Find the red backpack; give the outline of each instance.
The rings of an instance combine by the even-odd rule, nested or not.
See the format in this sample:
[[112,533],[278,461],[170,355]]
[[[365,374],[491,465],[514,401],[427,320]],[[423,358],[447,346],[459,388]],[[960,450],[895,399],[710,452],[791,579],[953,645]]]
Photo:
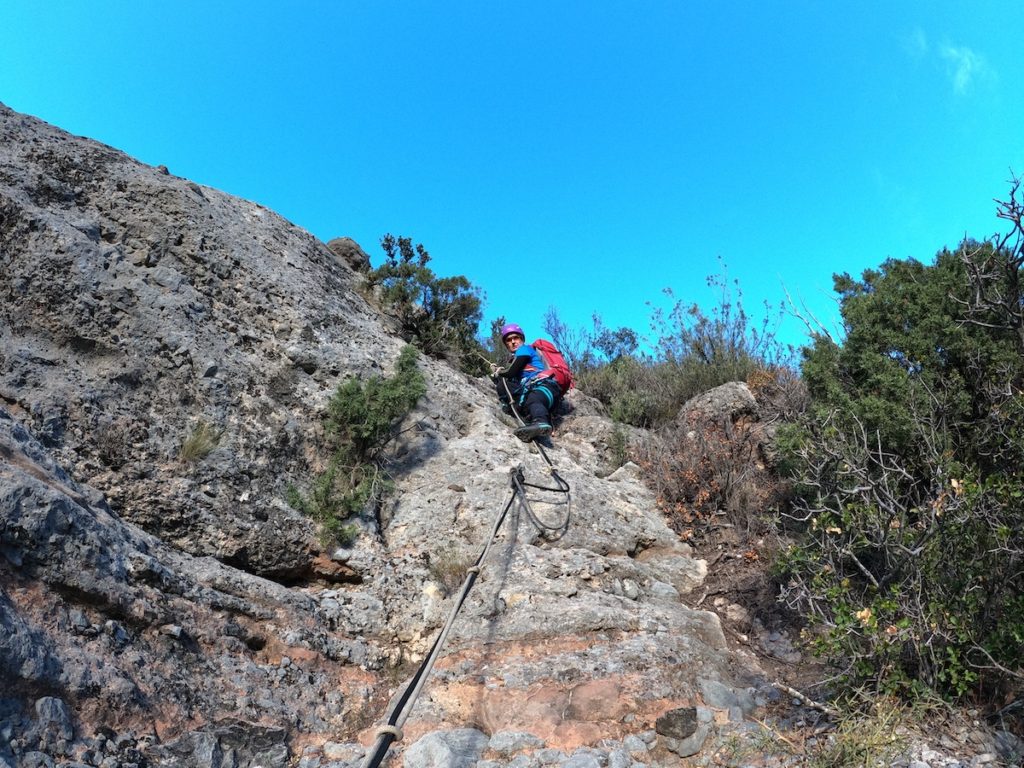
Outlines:
[[545,339],[538,339],[529,344],[536,350],[543,360],[545,365],[544,375],[550,374],[558,384],[564,394],[575,385],[569,366],[560,351],[549,341]]

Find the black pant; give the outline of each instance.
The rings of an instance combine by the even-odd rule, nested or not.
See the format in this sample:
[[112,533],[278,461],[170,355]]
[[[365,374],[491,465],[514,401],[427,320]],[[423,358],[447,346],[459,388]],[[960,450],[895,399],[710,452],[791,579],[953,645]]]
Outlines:
[[[562,393],[557,383],[553,378],[547,377],[535,382],[526,382],[525,386],[520,383],[497,377],[495,381],[499,399],[504,405],[509,405],[522,415],[527,414],[529,423],[543,422],[551,425],[551,412],[562,399]],[[506,381],[509,386],[506,392]]]

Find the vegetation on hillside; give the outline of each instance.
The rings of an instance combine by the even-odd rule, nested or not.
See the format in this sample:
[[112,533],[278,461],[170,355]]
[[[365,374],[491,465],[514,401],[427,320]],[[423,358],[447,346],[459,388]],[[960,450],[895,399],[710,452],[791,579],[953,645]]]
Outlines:
[[329,455],[326,468],[314,479],[306,492],[290,488],[288,500],[292,506],[320,523],[326,540],[344,544],[351,540],[358,530],[354,521],[359,515],[375,510],[391,485],[384,467],[384,450],[395,436],[398,425],[409,413],[426,391],[425,379],[416,364],[417,352],[409,345],[401,351],[396,363],[394,376],[372,376],[364,380],[352,377],[340,384],[328,404],[324,422],[325,437]]
[[835,277],[846,334],[842,344],[820,335],[805,349],[801,370],[811,395],[812,408],[782,436],[796,493],[788,517],[797,532],[796,541],[778,565],[786,583],[785,597],[809,619],[814,648],[841,666],[847,680],[908,694],[930,689],[952,697],[971,696],[993,702],[1020,691],[1024,664],[1024,431],[1024,346],[1021,335],[1021,210],[1015,186],[999,214],[1014,225],[1010,235],[983,242],[965,240],[956,251],[942,250],[932,264],[890,260],[856,280],[845,274]]
[[[995,704],[1020,695],[1024,664],[1024,298],[1021,286],[1024,244],[1018,183],[996,213],[1011,225],[1008,233],[939,252],[932,263],[890,259],[858,277],[835,275],[844,332],[841,340],[817,331],[798,357],[775,339],[772,307],[756,323],[744,309],[739,286],[722,275],[708,278],[720,299],[710,313],[667,292],[669,308],[653,309],[648,339],[629,328],[608,329],[596,314],[590,328],[570,329],[552,308],[543,327],[573,366],[579,390],[601,401],[614,421],[651,430],[651,440],[623,448],[645,471],[671,524],[684,537],[723,514],[735,528],[783,543],[773,567],[783,601],[802,615],[808,647],[839,666],[848,690],[875,690],[907,699],[934,694]],[[495,319],[483,340],[473,336],[481,316],[480,292],[463,278],[437,278],[426,266],[429,258],[423,247],[389,235],[382,240],[388,261],[368,278],[408,339],[429,354],[453,357],[463,370],[479,376],[485,357],[497,361],[503,356]],[[733,380],[746,383],[757,399],[761,424],[677,423],[680,406],[694,396]],[[764,441],[771,440],[772,461],[765,460]]]
[[[653,341],[642,355],[633,331],[606,329],[595,315],[592,330],[569,330],[552,310],[545,329],[575,363],[580,390],[601,400],[617,421],[657,429],[658,442],[632,446],[676,531],[686,535],[722,516],[742,529],[787,542],[774,565],[783,600],[804,618],[808,646],[838,667],[849,690],[869,688],[910,698],[933,694],[993,703],[1019,695],[1024,674],[1024,398],[1024,297],[1021,286],[1024,240],[1017,183],[996,213],[1012,225],[1008,233],[939,252],[932,263],[890,259],[856,279],[847,274],[834,276],[844,327],[841,341],[816,332],[796,364],[775,340],[768,318],[755,325],[743,308],[738,287],[717,276],[708,280],[721,291],[719,305],[709,313],[679,301],[652,316]],[[766,468],[757,449],[764,436],[752,424],[674,423],[681,404],[693,396],[729,381],[745,381],[758,398],[762,418],[781,426],[776,433],[777,465]]]
[[773,376],[785,369],[795,352],[774,339],[774,325],[783,309],[766,307],[764,317],[756,323],[744,308],[740,286],[726,277],[724,264],[722,274],[707,277],[708,286],[718,292],[719,303],[708,312],[695,304],[678,300],[670,288],[663,291],[672,305],[667,309],[652,307],[650,322],[651,337],[645,339],[629,328],[608,329],[597,314],[593,318],[592,329],[572,330],[561,321],[555,309],[549,309],[543,328],[571,362],[580,389],[605,404],[614,420],[637,427],[659,428],[673,421],[682,403],[721,384],[769,375]]

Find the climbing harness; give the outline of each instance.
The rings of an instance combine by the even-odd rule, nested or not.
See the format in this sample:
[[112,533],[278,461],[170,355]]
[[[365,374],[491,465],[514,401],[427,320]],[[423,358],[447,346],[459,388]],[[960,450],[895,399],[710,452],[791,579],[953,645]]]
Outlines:
[[[452,607],[447,620],[435,639],[430,651],[391,710],[386,723],[377,729],[375,743],[364,759],[361,768],[376,768],[381,765],[392,743],[402,739],[402,727],[410,714],[423,686],[443,648],[446,639],[481,570],[482,565],[509,511],[517,499],[531,521],[544,536],[555,537],[567,531],[571,516],[571,490],[569,485],[558,473],[543,447],[539,443],[534,443],[549,466],[550,473],[555,483],[554,487],[526,482],[522,464],[511,470],[511,495],[495,521],[483,550],[473,565],[469,567],[460,592]],[[566,508],[565,515],[556,523],[546,522],[537,516],[528,498],[527,487],[564,496],[563,501],[547,503],[562,505]]]
[[[546,531],[563,530],[568,524],[571,512],[571,497],[569,485],[557,472],[544,446],[537,441],[533,441],[533,445],[537,448],[544,460],[548,464],[550,473],[557,484],[555,488],[527,483],[522,478],[522,473],[520,472],[519,481],[513,473],[513,483],[514,487],[519,483],[518,487],[523,506],[531,520],[540,529]],[[531,487],[540,490],[565,494],[567,510],[565,518],[558,526],[550,526],[545,524],[536,517],[528,500],[524,487]],[[512,414],[521,426],[526,426],[526,422],[522,418],[514,404],[512,394],[506,379],[502,379]]]
[[[520,394],[518,399],[514,399],[507,379],[502,378],[502,384],[508,399],[507,403],[511,412],[522,428],[528,425],[520,414],[517,406],[523,405],[526,397],[532,389],[537,389],[539,384],[544,380],[536,377],[520,387]],[[554,404],[552,395],[545,388],[540,388],[548,400],[548,407],[551,408]]]

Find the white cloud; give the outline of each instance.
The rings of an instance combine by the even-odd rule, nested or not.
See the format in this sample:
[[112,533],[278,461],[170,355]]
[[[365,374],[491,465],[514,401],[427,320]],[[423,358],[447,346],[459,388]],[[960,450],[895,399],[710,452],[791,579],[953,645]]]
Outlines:
[[924,29],[920,27],[915,27],[902,37],[901,44],[908,57],[916,62],[926,62],[930,65],[935,64],[943,67],[954,91],[958,95],[963,96],[983,85],[994,86],[998,80],[997,73],[983,56],[970,47],[954,45],[950,43],[933,43]]
[[915,28],[905,42],[907,50],[909,51],[910,55],[917,59],[923,58],[929,52],[929,43],[925,32],[920,28]]
[[965,94],[977,80],[990,74],[988,66],[982,57],[969,48],[946,45],[941,50],[941,55],[947,62],[954,90],[957,94]]

